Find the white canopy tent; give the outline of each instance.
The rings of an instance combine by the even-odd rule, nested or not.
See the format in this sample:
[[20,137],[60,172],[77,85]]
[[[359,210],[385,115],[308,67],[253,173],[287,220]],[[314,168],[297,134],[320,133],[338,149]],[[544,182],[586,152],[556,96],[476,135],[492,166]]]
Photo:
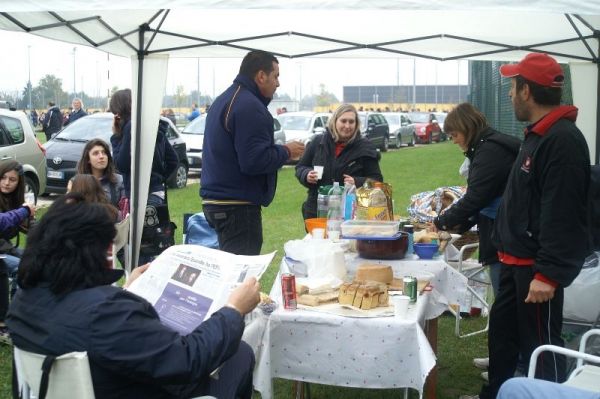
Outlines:
[[353,58],[400,57],[419,57],[443,61],[456,59],[518,61],[529,51],[545,52],[570,65],[574,102],[580,109],[578,125],[586,137],[594,161],[600,156],[600,113],[598,102],[600,87],[598,76],[600,43],[600,1],[550,0],[427,0],[286,0],[207,0],[200,2],[188,0],[123,0],[112,2],[101,0],[76,1],[0,0],[0,29],[22,31],[62,41],[94,47],[113,54],[131,57],[134,88],[133,114],[132,195],[132,261],[137,262],[141,230],[146,200],[159,113],[164,92],[169,57],[241,57],[250,49],[268,50],[280,57],[349,57]]

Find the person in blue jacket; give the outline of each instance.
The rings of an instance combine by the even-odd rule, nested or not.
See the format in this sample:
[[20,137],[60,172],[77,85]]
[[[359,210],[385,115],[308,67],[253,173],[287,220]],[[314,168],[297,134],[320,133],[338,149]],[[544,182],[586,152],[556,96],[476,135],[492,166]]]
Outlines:
[[[5,324],[5,319],[9,301],[9,285],[8,280],[9,274],[9,270],[4,260],[0,260],[0,342],[10,342],[7,328]],[[0,213],[0,232],[4,232],[13,229],[17,227],[35,213],[35,208],[25,203],[24,205],[16,209]]]
[[232,85],[216,99],[207,115],[203,146],[202,182],[200,192],[204,213],[208,221],[217,231],[220,250],[243,255],[256,255],[260,253],[263,239],[262,230],[261,207],[270,205],[276,191],[277,171],[290,159],[298,159],[304,150],[304,145],[296,141],[284,145],[275,145],[274,140],[273,118],[267,108],[279,84],[279,67],[277,58],[267,52],[256,50],[248,53],[243,59],[239,72]]
[[196,103],[193,103],[191,112],[187,117],[188,121],[191,121],[200,116],[200,112]]
[[[31,232],[19,272],[19,290],[11,304],[6,322],[15,346],[26,351],[56,356],[74,351],[87,351],[95,396],[101,398],[187,398],[209,394],[222,399],[251,398],[254,357],[251,348],[241,340],[245,325],[243,316],[259,303],[259,283],[253,278],[248,279],[231,293],[227,304],[187,335],[183,335],[162,324],[155,309],[143,298],[112,284],[122,276],[122,271],[113,269],[106,253],[117,233],[105,204],[85,202],[78,194],[69,194],[55,201],[37,227]],[[126,286],[146,270],[147,265],[134,270]],[[209,376],[219,367],[218,380]]]

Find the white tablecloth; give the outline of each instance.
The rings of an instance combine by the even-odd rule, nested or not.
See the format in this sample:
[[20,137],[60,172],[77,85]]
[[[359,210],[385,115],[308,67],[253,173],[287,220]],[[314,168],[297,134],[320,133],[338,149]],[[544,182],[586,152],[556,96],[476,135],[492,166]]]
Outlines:
[[[272,395],[272,378],[276,377],[337,386],[381,388],[393,388],[410,387],[422,392],[426,377],[435,364],[435,355],[422,329],[425,320],[436,318],[447,309],[448,303],[456,303],[466,288],[466,278],[442,261],[435,260],[368,261],[392,265],[395,277],[400,277],[426,271],[434,274],[433,290],[420,296],[416,304],[411,304],[406,320],[392,317],[364,318],[352,318],[300,309],[291,311],[279,308],[268,317],[264,316],[265,326],[262,342],[258,348],[257,363],[254,376],[254,386],[262,395],[263,399],[270,399]],[[353,275],[357,265],[367,261],[350,255],[346,262],[349,273]],[[281,304],[281,287],[278,278],[271,289],[271,297]],[[287,269],[282,262],[282,270]]]

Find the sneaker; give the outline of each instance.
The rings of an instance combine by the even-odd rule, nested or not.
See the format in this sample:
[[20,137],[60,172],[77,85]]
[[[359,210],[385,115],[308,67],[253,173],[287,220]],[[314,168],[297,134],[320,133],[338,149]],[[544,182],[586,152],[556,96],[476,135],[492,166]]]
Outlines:
[[0,326],[0,343],[9,344],[7,345],[12,345],[12,341],[9,334],[8,330],[6,326]]
[[485,357],[487,358],[474,358],[473,361],[474,366],[480,369],[487,370],[489,367],[489,357]]
[[489,375],[487,371],[481,373],[481,378],[487,382],[489,382]]

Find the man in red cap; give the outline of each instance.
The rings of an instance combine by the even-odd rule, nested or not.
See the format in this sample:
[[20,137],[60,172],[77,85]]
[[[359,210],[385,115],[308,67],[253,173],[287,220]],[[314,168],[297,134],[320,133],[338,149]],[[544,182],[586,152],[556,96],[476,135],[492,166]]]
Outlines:
[[[546,54],[534,53],[527,55],[520,63],[500,66],[501,76],[511,78],[510,95],[516,118],[530,123],[525,130],[525,137],[512,169],[495,221],[494,239],[502,265],[499,293],[492,307],[488,342],[490,358],[489,371],[489,384],[482,388],[479,398],[495,398],[501,385],[514,375],[519,356],[527,364],[534,349],[542,344],[565,345],[561,337],[563,301],[563,290],[577,277],[586,256],[587,246],[586,211],[587,193],[590,177],[590,161],[587,143],[575,123],[578,111],[575,106],[560,106],[564,74],[556,60]],[[565,378],[565,360],[563,356],[544,355],[539,359],[535,377],[562,383]]]

